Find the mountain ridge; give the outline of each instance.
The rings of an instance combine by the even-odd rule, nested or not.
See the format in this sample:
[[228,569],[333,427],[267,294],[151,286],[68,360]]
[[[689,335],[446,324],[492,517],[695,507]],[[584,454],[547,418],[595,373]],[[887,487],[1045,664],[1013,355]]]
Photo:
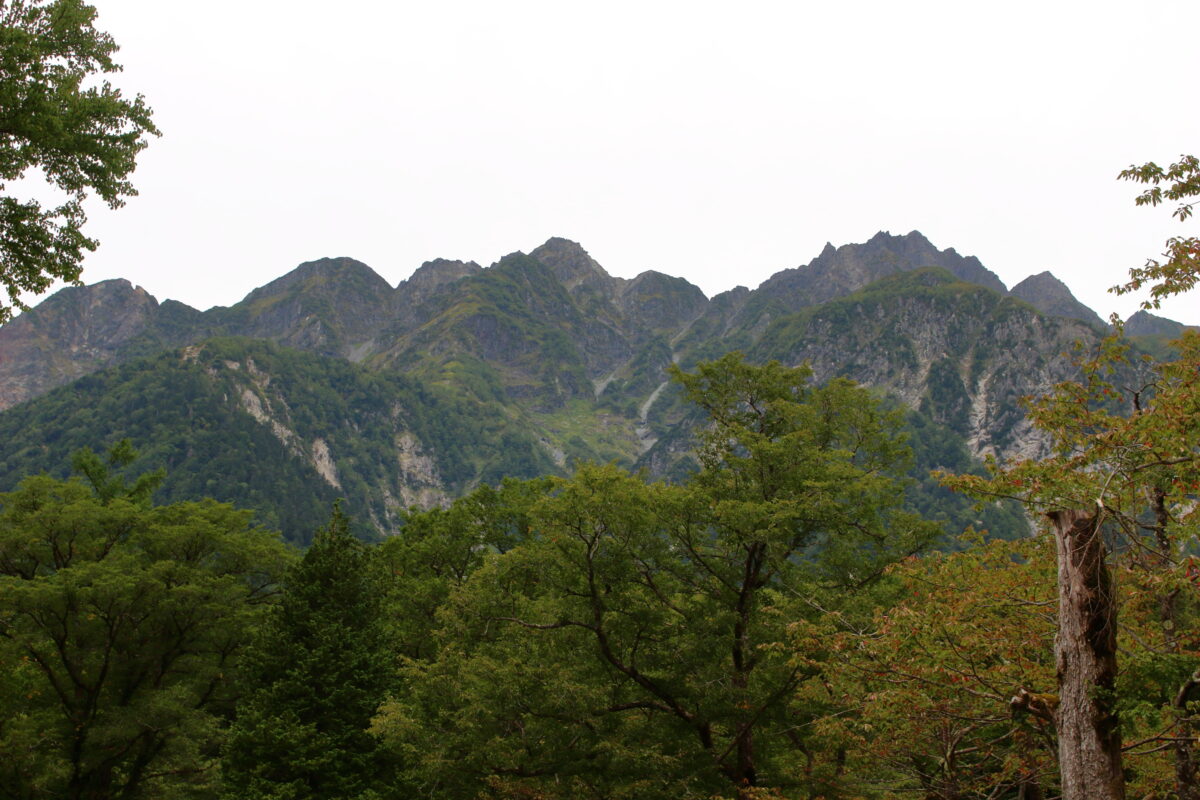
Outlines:
[[[666,371],[741,350],[754,359],[811,364],[817,379],[847,376],[896,399],[944,442],[959,441],[964,457],[1037,455],[1047,444],[1025,423],[1017,399],[1072,377],[1073,364],[1064,355],[1074,340],[1094,342],[1101,330],[1070,317],[1080,308],[1037,307],[1009,291],[976,259],[937,248],[916,230],[900,237],[881,232],[865,243],[828,247],[806,266],[782,271],[752,290],[741,286],[710,298],[688,280],[649,270],[629,279],[611,276],[577,243],[556,236],[527,254],[515,252],[484,268],[472,262],[431,260],[394,288],[364,263],[343,257],[306,262],[231,306],[201,312],[170,300],[161,303],[126,282],[107,282],[57,295],[0,329],[0,401],[14,406],[0,421],[37,418],[34,434],[65,442],[56,422],[27,403],[63,386],[50,402],[72,421],[72,441],[89,429],[106,442],[121,432],[119,419],[97,427],[92,409],[132,408],[127,386],[142,385],[165,402],[202,404],[208,417],[268,436],[244,457],[258,464],[279,446],[295,464],[289,482],[318,481],[313,498],[339,491],[353,495],[379,534],[395,531],[404,504],[435,505],[468,488],[510,474],[562,473],[581,460],[614,461],[664,477],[687,468],[690,415]],[[189,432],[176,414],[176,429],[138,428],[153,453],[188,452]],[[228,359],[209,358],[207,378],[183,377],[171,359],[207,352],[230,352]],[[458,420],[464,442],[438,427],[397,427],[404,414],[432,415]],[[0,447],[0,461],[50,468],[36,447],[20,456]],[[194,387],[193,399],[141,371],[158,369]],[[329,391],[362,398],[370,414],[331,397]],[[260,342],[282,350],[247,356],[258,345],[221,342]],[[86,392],[65,385],[93,373]],[[332,408],[350,416],[350,430],[329,414]],[[234,499],[250,496],[235,486],[225,489]],[[1074,299],[1063,286],[1058,299]]]

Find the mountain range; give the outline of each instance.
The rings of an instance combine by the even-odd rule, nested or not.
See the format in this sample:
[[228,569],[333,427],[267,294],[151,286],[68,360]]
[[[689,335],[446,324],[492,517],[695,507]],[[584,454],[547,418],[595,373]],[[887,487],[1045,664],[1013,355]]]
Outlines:
[[[971,515],[922,477],[932,466],[966,470],[982,456],[1036,456],[1047,444],[1025,421],[1018,400],[1073,376],[1072,346],[1094,344],[1108,326],[1047,271],[1008,288],[976,258],[937,248],[916,231],[825,249],[806,265],[778,272],[754,290],[741,287],[710,297],[684,279],[649,270],[630,280],[611,276],[578,244],[559,237],[488,266],[446,259],[427,262],[396,287],[353,258],[328,258],[305,263],[230,306],[200,311],[169,299],[161,302],[123,279],[64,289],[0,328],[0,491],[32,471],[62,472],[72,449],[132,438],[143,455],[139,468],[166,468],[166,499],[207,494],[257,509],[263,521],[302,541],[338,495],[346,497],[365,535],[389,534],[402,525],[405,507],[439,505],[483,482],[566,471],[577,460],[615,461],[665,477],[685,471],[695,414],[683,405],[665,371],[739,350],[752,360],[811,364],[816,380],[846,375],[907,408],[925,508],[957,523]],[[1178,333],[1179,324],[1140,312],[1127,322],[1127,333],[1153,338]]]

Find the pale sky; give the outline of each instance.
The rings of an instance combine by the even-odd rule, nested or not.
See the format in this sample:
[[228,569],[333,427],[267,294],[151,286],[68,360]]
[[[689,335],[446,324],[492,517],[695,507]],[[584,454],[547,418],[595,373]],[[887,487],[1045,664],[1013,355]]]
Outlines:
[[[948,2],[672,2],[481,0],[311,2],[307,0],[95,0],[99,22],[120,43],[121,86],[145,95],[164,134],[143,153],[134,181],[142,193],[120,211],[94,210],[88,231],[103,243],[85,264],[84,282],[123,276],[154,294],[202,308],[229,304],[302,262],[328,256],[357,257],[395,285],[432,257],[473,260],[485,265],[559,235],[578,241],[612,274],[629,278],[648,268],[688,278],[710,295],[740,284],[753,288],[773,273],[809,262],[825,245],[864,241],[878,231],[921,231],[937,246],[977,256],[1010,287],[1030,274],[1050,269],[1101,315],[1133,313],[1137,302],[1105,293],[1174,235],[1195,235],[1200,223],[1177,223],[1166,209],[1134,208],[1135,186],[1114,179],[1125,165],[1200,153],[1199,56],[1189,37],[1200,28],[1200,1]],[[1193,293],[1158,313],[1200,324],[1200,297]]]

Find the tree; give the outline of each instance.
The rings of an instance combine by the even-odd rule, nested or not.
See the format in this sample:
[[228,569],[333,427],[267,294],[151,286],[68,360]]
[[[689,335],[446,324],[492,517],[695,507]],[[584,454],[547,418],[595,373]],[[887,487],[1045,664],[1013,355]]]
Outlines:
[[817,747],[806,727],[813,709],[796,703],[802,683],[821,680],[821,652],[797,660],[788,645],[791,627],[833,608],[850,613],[887,564],[924,546],[936,530],[900,509],[907,452],[895,436],[900,421],[848,380],[814,388],[808,369],[749,365],[734,355],[675,376],[708,415],[712,428],[701,435],[702,470],[684,485],[650,484],[613,466],[585,466],[529,505],[529,537],[503,554],[494,553],[448,597],[435,658],[408,664],[405,693],[386,705],[376,727],[405,759],[418,792],[470,797],[484,787],[501,796],[640,798],[758,797],[765,790],[794,794],[806,782],[803,754]]
[[[975,541],[964,551],[907,559],[888,570],[896,584],[894,601],[881,604],[864,627],[852,627],[827,619],[816,633],[832,642],[834,669],[829,670],[832,695],[842,698],[817,725],[826,741],[845,743],[849,772],[859,775],[865,795],[868,787],[898,797],[917,796],[931,800],[1000,797],[1030,800],[1056,796],[1052,716],[1054,608],[1053,543],[1043,536],[1012,541]],[[1016,686],[1030,689],[1014,696]]]
[[[99,458],[85,456],[91,482],[28,477],[17,490],[0,496],[0,668],[7,684],[0,694],[0,798],[59,797],[86,800],[156,796],[186,797],[203,791],[212,781],[225,716],[232,711],[238,657],[269,600],[288,556],[277,535],[249,525],[249,514],[212,501],[150,506],[146,480],[125,489]],[[119,466],[124,456],[118,451],[110,461]]]
[[424,661],[433,658],[436,652],[434,632],[438,628],[437,614],[451,593],[480,568],[489,554],[506,552],[529,537],[528,508],[550,488],[547,479],[519,480],[506,479],[498,489],[485,485],[456,501],[447,509],[435,508],[423,511],[411,511],[405,515],[401,535],[389,537],[381,546],[381,556],[389,573],[386,616],[389,622],[391,640],[402,658]]
[[[1014,497],[1048,516],[1058,544],[1059,613],[1056,649],[1060,701],[1056,715],[1063,796],[1068,800],[1118,800],[1125,796],[1122,762],[1121,698],[1117,685],[1118,604],[1109,562],[1114,544],[1124,549],[1122,560],[1137,566],[1133,574],[1156,599],[1160,626],[1157,647],[1161,663],[1170,665],[1179,691],[1171,693],[1174,718],[1157,739],[1176,753],[1176,795],[1191,800],[1200,796],[1196,763],[1193,694],[1200,672],[1177,667],[1185,654],[1179,634],[1184,615],[1192,611],[1191,591],[1181,591],[1189,548],[1197,535],[1197,495],[1200,479],[1200,336],[1188,331],[1176,344],[1177,359],[1149,365],[1132,361],[1118,325],[1117,334],[1102,341],[1097,351],[1080,360],[1082,380],[1064,383],[1030,405],[1031,421],[1054,438],[1054,452],[1046,459],[993,467],[991,478],[956,477],[950,483],[984,498]],[[1151,299],[1143,305],[1156,308],[1162,298],[1192,289],[1200,276],[1195,237],[1168,239],[1165,261],[1152,260],[1131,272],[1131,282],[1113,289],[1120,294],[1149,286]],[[1136,201],[1154,206],[1165,200],[1181,201],[1174,214],[1182,222],[1190,218],[1193,206],[1185,200],[1200,194],[1200,161],[1186,155],[1165,171],[1153,163],[1128,168],[1119,177],[1151,185]]]
[[22,308],[21,293],[43,293],[56,279],[78,283],[83,256],[99,244],[83,234],[85,200],[93,194],[114,209],[137,193],[128,179],[149,135],[160,135],[141,94],[129,100],[106,80],[95,86],[89,79],[121,70],[112,58],[118,48],[111,36],[95,28],[96,9],[81,0],[10,0],[0,5],[0,192],[11,191],[9,184],[39,174],[59,196],[58,204],[44,208],[38,200],[21,200],[9,195],[0,196],[0,282],[6,289],[10,305],[0,305],[0,324],[10,317],[13,307]]
[[223,760],[223,796],[245,800],[260,798],[366,799],[379,796],[386,779],[386,760],[367,730],[371,719],[392,684],[393,670],[381,611],[385,586],[376,551],[351,536],[345,516],[336,505],[328,526],[317,532],[305,557],[286,574],[283,595],[246,659],[246,695],[240,703]]
[[[1193,237],[1172,237],[1167,240],[1163,257],[1165,261],[1150,258],[1143,267],[1130,269],[1130,281],[1111,290],[1119,295],[1140,290],[1145,284],[1150,284],[1150,299],[1143,302],[1143,309],[1158,308],[1163,298],[1188,291],[1195,287],[1200,277],[1200,239]],[[1135,200],[1136,205],[1156,206],[1165,201],[1175,201],[1179,203],[1171,214],[1181,222],[1192,216],[1195,202],[1187,202],[1188,198],[1200,196],[1200,160],[1196,156],[1182,155],[1179,160],[1165,169],[1153,162],[1131,166],[1119,174],[1119,178],[1149,185]]]

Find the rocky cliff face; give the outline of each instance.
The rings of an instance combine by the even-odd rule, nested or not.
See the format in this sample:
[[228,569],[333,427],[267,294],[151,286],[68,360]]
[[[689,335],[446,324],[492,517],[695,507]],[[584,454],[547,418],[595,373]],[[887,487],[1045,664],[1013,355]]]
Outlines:
[[442,287],[455,282],[462,278],[479,273],[483,269],[475,262],[454,261],[443,259],[436,259],[424,263],[406,280],[397,287],[396,292],[399,301],[410,304],[417,303],[426,299]]
[[1092,342],[1098,336],[1089,326],[1074,320],[1048,317],[1023,303],[980,286],[960,281],[936,267],[886,278],[853,295],[781,319],[771,326],[754,351],[758,359],[774,358],[788,364],[810,363],[817,381],[841,375],[883,389],[962,435],[976,456],[992,454],[1005,458],[1033,457],[1042,454],[1047,443],[1028,425],[1018,402],[1022,396],[1042,393],[1076,373],[1069,354],[1075,341]]
[[1140,310],[1129,317],[1125,322],[1125,333],[1130,337],[1150,336],[1177,337],[1190,327],[1176,321],[1152,314],[1144,310]]
[[939,250],[916,230],[902,236],[894,236],[881,232],[865,243],[845,245],[835,248],[829,243],[819,256],[807,265],[777,273],[760,286],[758,292],[779,301],[782,306],[793,310],[822,303],[851,293],[869,284],[895,273],[931,266],[941,267],[965,281],[986,287],[1001,293],[1006,291],[1004,284],[974,257],[962,257],[953,249]]
[[30,311],[20,315],[0,328],[0,409],[34,397],[120,359],[125,351],[160,349],[178,343],[172,335],[180,327],[189,329],[199,313],[179,303],[160,304],[144,290],[122,279],[104,281],[90,286],[64,288]]
[[392,317],[392,287],[367,265],[349,258],[327,258],[302,264],[286,275],[253,291],[238,304],[227,309],[214,309],[207,315],[213,328],[229,334],[265,339],[308,351],[360,360],[371,347],[372,336]]

